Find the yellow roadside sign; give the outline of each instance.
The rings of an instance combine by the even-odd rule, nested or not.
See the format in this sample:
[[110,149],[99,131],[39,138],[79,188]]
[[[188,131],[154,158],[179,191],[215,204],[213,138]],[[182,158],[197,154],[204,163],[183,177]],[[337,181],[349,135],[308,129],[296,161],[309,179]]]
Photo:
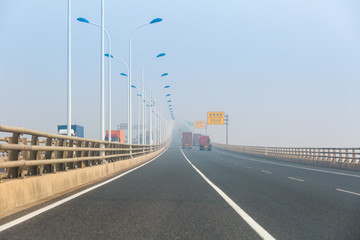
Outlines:
[[225,115],[224,112],[208,112],[207,115],[207,124],[212,125],[223,125],[224,123],[224,119]]
[[205,128],[205,120],[196,120],[195,123],[195,128]]

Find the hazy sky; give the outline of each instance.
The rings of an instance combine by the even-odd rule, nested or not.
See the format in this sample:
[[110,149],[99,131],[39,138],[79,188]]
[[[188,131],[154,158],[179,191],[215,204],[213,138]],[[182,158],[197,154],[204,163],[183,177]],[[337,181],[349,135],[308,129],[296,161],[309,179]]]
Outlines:
[[[356,0],[257,0],[205,1],[181,0],[123,1],[105,0],[105,26],[112,38],[112,54],[128,61],[128,42],[130,34],[136,27],[158,17],[164,18],[164,22],[144,27],[134,35],[133,65],[135,78],[140,79],[141,67],[144,62],[162,52],[168,54],[165,58],[149,63],[145,69],[145,82],[154,81],[154,89],[159,89],[166,84],[171,84],[176,122],[205,120],[207,111],[224,111],[230,115],[230,133],[229,140],[231,144],[277,146],[326,146],[358,147],[360,136],[360,2]],[[66,124],[66,88],[67,0],[0,0],[0,105],[0,124],[23,127],[54,133],[58,124]],[[73,123],[85,126],[85,135],[89,138],[99,138],[100,90],[100,31],[97,27],[78,22],[76,18],[83,17],[100,24],[100,0],[72,0],[72,12]],[[118,123],[127,122],[127,81],[119,75],[126,71],[122,63],[114,61],[112,65],[113,93],[113,130]],[[225,126],[209,126],[209,133],[214,141],[225,142]],[[160,74],[168,71],[169,77],[160,79]],[[133,120],[137,119],[135,104]]]

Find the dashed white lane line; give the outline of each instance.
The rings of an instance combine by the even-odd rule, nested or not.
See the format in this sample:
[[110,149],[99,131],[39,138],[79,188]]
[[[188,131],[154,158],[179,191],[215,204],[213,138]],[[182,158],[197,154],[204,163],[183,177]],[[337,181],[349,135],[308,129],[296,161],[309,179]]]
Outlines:
[[234,163],[234,165],[239,166],[239,164],[238,163]]
[[[353,177],[360,178],[360,175],[350,174],[332,171],[317,169],[306,167],[302,167],[293,165],[278,163],[267,161],[260,160],[252,158],[250,158],[245,156],[241,156],[224,152],[216,150],[215,151],[215,152],[231,156],[240,158],[247,159],[251,161],[259,162],[269,164],[275,165],[288,167],[306,170],[319,172],[333,174],[347,176]],[[239,154],[241,154],[240,152]]]
[[271,172],[263,170],[260,171],[268,174],[273,174]]
[[113,181],[123,176],[144,166],[153,161],[159,157],[164,153],[166,152],[170,145],[169,145],[165,151],[160,154],[160,155],[149,161],[139,166],[129,170],[121,174],[106,181],[86,189],[73,195],[51,204],[43,208],[37,210],[5,224],[1,225],[0,226],[0,232],[4,231],[12,227],[28,220],[34,217],[65,203],[82,195],[100,187]]
[[222,198],[237,212],[239,216],[243,218],[246,223],[261,237],[266,240],[275,240],[275,238],[271,236],[268,232],[253,219],[243,210],[219,188],[213,183],[199,170],[198,170],[186,156],[184,153],[180,147],[180,149],[184,157],[189,163],[199,174]]
[[303,182],[306,181],[301,179],[290,177],[289,177],[287,178],[293,180]]
[[360,196],[360,193],[353,192],[341,189],[336,189],[337,191],[344,192],[346,193],[355,195]]
[[253,168],[249,166],[245,166],[247,167],[246,168],[251,169]]

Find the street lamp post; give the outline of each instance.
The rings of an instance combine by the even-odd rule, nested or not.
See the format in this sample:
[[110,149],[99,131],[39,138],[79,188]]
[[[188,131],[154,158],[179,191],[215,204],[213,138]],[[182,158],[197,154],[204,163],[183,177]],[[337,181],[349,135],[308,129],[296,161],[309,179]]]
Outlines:
[[[120,73],[120,75],[127,78],[129,76],[125,73]],[[127,67],[127,65],[125,61],[124,63],[126,66]],[[114,57],[112,56],[111,56],[112,58]],[[120,60],[124,61],[121,59],[120,59]],[[127,69],[127,70],[128,70],[129,69]],[[128,80],[127,79],[127,81],[128,81]]]
[[[111,71],[111,63],[110,58],[112,58],[121,61],[125,66],[127,70],[127,72],[129,72],[129,68],[127,63],[121,58],[117,57],[114,56],[109,53],[108,53],[104,55],[109,58],[109,92],[109,127],[109,133],[111,130],[111,75],[110,77]],[[120,73],[120,75],[127,77],[128,75],[124,73]],[[109,48],[111,51],[111,40],[109,43]],[[109,35],[108,35],[107,31],[104,32],[106,32],[109,39],[110,39]]]
[[[152,93],[152,85],[153,81],[151,81],[150,84],[150,145],[154,144],[153,143],[153,106],[155,105],[156,101],[155,102]],[[168,73],[164,73],[159,77],[163,78],[162,77],[168,76]],[[155,99],[157,98],[157,94],[154,96],[156,96]],[[156,136],[156,132],[155,130],[155,134]],[[155,138],[156,140],[156,137]]]
[[[113,56],[111,54],[111,39],[109,34],[107,30],[104,28],[102,32],[105,32],[106,36],[107,34],[108,42],[108,49],[109,53],[103,55],[107,57],[108,57],[108,66],[109,64],[108,71],[108,115],[108,141],[111,142],[111,112],[111,87],[111,58],[113,58]],[[102,28],[103,27],[99,25],[88,20],[84,18],[77,18],[77,20],[81,22],[90,24],[100,28]],[[102,65],[102,71],[104,70]],[[104,137],[103,135],[102,138]]]
[[71,136],[71,105],[72,107],[71,98],[71,0],[68,0],[68,33],[67,55],[67,102],[67,135],[70,136]]
[[[159,113],[161,114],[161,119],[160,117],[161,122],[160,131],[159,142],[162,143],[164,139],[167,135],[167,131],[168,125],[167,127],[167,122],[164,121],[164,112]],[[168,108],[171,117],[174,121],[173,113],[173,109],[171,108],[171,111],[170,108],[171,106],[172,108],[172,105],[169,105]],[[163,107],[166,103],[167,105],[168,101],[166,102],[161,106]]]
[[[142,133],[143,135],[143,139],[142,144],[145,144],[144,138],[144,134],[146,134],[145,129],[145,108],[144,101],[145,97],[144,76],[144,70],[146,63],[147,63],[152,60],[157,59],[161,57],[166,56],[166,54],[165,53],[161,53],[154,57],[149,59],[143,64],[142,69],[142,73],[141,77],[142,81],[142,87],[143,93],[142,91],[143,97],[143,104],[142,106],[143,114],[142,118],[143,122],[142,121],[143,125],[142,127],[143,129]],[[151,140],[151,137],[150,138]]]
[[129,75],[128,94],[128,121],[129,143],[132,143],[132,100],[131,94],[132,74],[132,39],[135,32],[139,29],[147,25],[153,24],[156,23],[160,22],[163,20],[160,18],[156,18],[154,19],[148,23],[138,26],[131,34],[129,40]]
[[[101,114],[100,121],[100,138],[103,142],[104,141],[105,133],[105,108],[104,85],[104,56],[105,58],[104,49],[104,34],[105,32],[108,38],[109,56],[111,56],[111,39],[108,33],[104,27],[104,0],[102,0],[101,13],[101,25],[91,22],[88,20],[84,18],[77,18],[77,20],[81,22],[90,24],[99,27],[101,30],[101,84],[100,88],[101,93],[100,102],[100,116]],[[109,141],[111,141],[111,58],[109,57],[109,91]]]
[[140,109],[142,94],[137,93],[139,94],[137,94],[138,100],[138,118],[137,129],[137,133],[138,137],[137,135],[138,144],[140,144]]
[[[99,138],[103,141],[104,141],[105,129],[105,110],[104,85],[105,85],[104,82],[104,0],[102,0],[101,3],[101,108],[100,113],[101,111],[101,117],[100,122],[101,128],[100,132],[101,138]],[[102,148],[106,147],[102,144],[101,147]],[[106,152],[102,152],[103,157],[105,153]]]
[[[140,89],[137,91],[141,93],[137,93],[138,101],[137,108],[138,106],[138,115],[137,120],[138,118],[137,129],[137,143],[140,144],[140,115],[142,96],[141,91],[142,93],[142,89],[138,88]],[[139,86],[140,86],[139,82],[134,78],[134,79],[138,85]]]
[[[152,137],[152,115],[153,111],[152,108],[155,104],[156,103],[158,98],[157,99],[159,92],[160,94],[161,90],[171,88],[169,87],[171,86],[167,85],[165,86],[156,93],[155,98],[150,97],[153,99],[151,100],[153,104],[151,106],[150,115],[151,113],[150,118],[150,134]],[[167,74],[160,75],[162,76],[166,76],[169,74],[165,73]],[[171,94],[167,94],[166,97],[171,96]],[[155,129],[155,135],[157,134]],[[152,141],[149,143],[152,144]],[[155,101],[152,100],[155,99]],[[151,93],[152,95],[152,90]],[[156,135],[155,138],[156,140]]]

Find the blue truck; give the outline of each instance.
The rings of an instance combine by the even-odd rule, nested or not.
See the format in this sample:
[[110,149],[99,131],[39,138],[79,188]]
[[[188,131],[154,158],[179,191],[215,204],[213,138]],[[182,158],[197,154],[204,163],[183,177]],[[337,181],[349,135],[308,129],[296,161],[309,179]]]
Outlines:
[[[84,127],[79,125],[71,125],[71,136],[79,137],[84,138]],[[63,135],[67,135],[67,125],[58,125],[58,134]]]

